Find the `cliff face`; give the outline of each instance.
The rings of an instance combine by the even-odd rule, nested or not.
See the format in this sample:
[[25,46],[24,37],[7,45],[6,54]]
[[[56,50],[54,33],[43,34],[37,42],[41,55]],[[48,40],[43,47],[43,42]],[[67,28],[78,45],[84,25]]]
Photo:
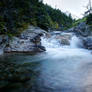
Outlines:
[[32,26],[31,25],[28,29],[23,32],[17,37],[12,37],[12,39],[9,39],[8,36],[3,35],[1,36],[0,37],[0,48],[1,46],[0,50],[1,54],[4,52],[8,53],[13,52],[24,53],[39,52],[45,51],[45,49],[41,44],[41,36],[45,33],[47,33],[45,31],[39,28],[37,28]]

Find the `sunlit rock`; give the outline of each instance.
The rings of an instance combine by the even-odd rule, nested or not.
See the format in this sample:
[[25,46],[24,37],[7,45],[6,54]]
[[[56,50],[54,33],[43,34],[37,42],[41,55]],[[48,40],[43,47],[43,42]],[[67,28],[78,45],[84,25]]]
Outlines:
[[42,51],[40,52],[45,51],[45,49],[41,44],[41,37],[45,32],[45,31],[39,28],[36,28],[32,26],[30,26],[29,29],[25,30],[22,34],[21,32],[21,35],[17,37],[13,37],[12,40],[9,41],[9,42],[4,49],[4,51],[9,53],[10,52],[24,52],[26,53],[29,52],[27,53],[32,52],[38,52]]

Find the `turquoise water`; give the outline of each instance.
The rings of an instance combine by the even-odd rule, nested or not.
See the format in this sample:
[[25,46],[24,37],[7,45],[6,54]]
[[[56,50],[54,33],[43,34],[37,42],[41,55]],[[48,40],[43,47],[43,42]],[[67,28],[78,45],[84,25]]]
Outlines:
[[[15,64],[31,63],[29,62],[35,63],[39,63],[39,64],[35,66],[37,67],[33,66],[33,71],[38,70],[39,72],[39,73],[36,78],[34,83],[33,87],[29,86],[28,89],[23,88],[19,91],[17,92],[21,92],[25,89],[25,91],[23,92],[91,92],[92,88],[92,56],[89,51],[82,49],[77,49],[59,48],[54,49],[49,48],[51,49],[47,49],[47,52],[39,53],[35,55],[25,54],[20,54],[4,55],[0,60],[4,62],[17,63]],[[10,92],[14,92],[15,88],[13,91]]]
[[[15,85],[17,85],[18,86],[11,88],[13,87],[8,87],[7,90],[3,91],[10,92],[92,92],[92,56],[91,51],[85,50],[86,49],[77,48],[77,47],[73,45],[74,47],[69,46],[65,46],[63,47],[59,46],[59,47],[55,45],[54,47],[52,43],[49,43],[48,46],[46,46],[47,51],[42,53],[38,53],[33,55],[29,54],[7,54],[0,57],[0,63],[1,65],[3,61],[4,64],[7,64],[8,63],[9,65],[13,63],[17,65],[23,65],[25,64],[27,65],[23,67],[23,70],[29,69],[29,70],[31,69],[30,75],[29,77],[33,78],[33,81],[29,81],[22,83],[19,87],[19,83]],[[11,82],[11,85],[14,85],[14,82]],[[0,92],[2,91],[3,92],[1,88],[0,91]],[[17,68],[22,67],[20,66]],[[7,68],[7,67],[8,66],[4,67]],[[16,71],[16,66],[15,69]],[[34,73],[31,72],[36,72]],[[34,76],[36,77],[33,77]],[[7,80],[7,77],[6,78]]]

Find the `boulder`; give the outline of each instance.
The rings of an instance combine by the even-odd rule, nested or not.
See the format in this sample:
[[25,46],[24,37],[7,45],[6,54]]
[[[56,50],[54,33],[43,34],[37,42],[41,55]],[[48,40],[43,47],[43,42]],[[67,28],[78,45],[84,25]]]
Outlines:
[[62,38],[60,43],[63,45],[70,45],[70,43],[69,39],[63,38]]
[[72,32],[76,34],[77,36],[81,36],[86,37],[90,35],[91,35],[91,31],[89,30],[91,30],[89,26],[84,22],[81,22],[80,24],[74,27],[64,31],[67,32]]
[[72,37],[72,34],[70,33],[63,33],[60,35],[56,35],[56,37],[55,37],[59,42],[60,44],[65,45],[70,45],[70,41]]
[[34,50],[38,52],[41,52],[46,51],[45,47],[40,45],[35,46],[37,45],[33,46],[35,47]]
[[4,49],[4,52],[8,53],[12,52],[27,53],[35,52],[39,51],[37,52],[44,51],[45,51],[45,49],[41,44],[41,37],[45,32],[45,31],[39,28],[31,27],[33,28],[30,27],[22,33],[21,32],[20,36],[16,37],[13,37],[12,40],[9,41],[9,42]]
[[92,50],[92,37],[86,37],[88,38],[83,38],[83,43],[85,48],[88,49]]

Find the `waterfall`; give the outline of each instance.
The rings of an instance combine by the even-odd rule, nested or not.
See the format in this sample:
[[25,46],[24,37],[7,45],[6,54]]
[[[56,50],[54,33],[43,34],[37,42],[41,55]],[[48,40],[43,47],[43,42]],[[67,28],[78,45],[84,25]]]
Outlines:
[[47,48],[59,48],[60,47],[60,43],[55,39],[53,37],[51,38],[46,38],[42,37],[42,41],[41,41],[43,46],[45,46]]
[[82,46],[81,40],[76,36],[74,35],[70,41],[70,47],[73,48],[78,48]]
[[[78,57],[76,56],[80,57],[89,56],[90,55],[90,51],[85,49],[81,47],[82,45],[82,41],[81,43],[80,37],[79,39],[76,35],[72,35],[70,39],[66,39],[69,40],[70,44],[68,45],[63,45],[63,44],[59,42],[61,41],[56,39],[55,40],[55,36],[53,34],[52,37],[49,38],[45,36],[44,38],[43,36],[41,42],[42,44],[46,49],[47,54],[48,52],[48,57],[57,58],[64,58],[65,59],[69,57]],[[65,35],[62,37],[67,37]],[[60,40],[61,38],[62,38],[61,36]]]
[[81,40],[76,36],[74,35],[70,38],[72,39],[66,39],[69,40],[70,44],[71,45],[64,45],[59,42],[61,41],[54,38],[56,37],[52,36],[51,38],[42,37],[42,45],[46,47],[47,48],[63,48],[61,47],[65,48],[63,47],[67,48],[66,47],[70,48],[68,47],[73,48],[78,48],[82,46]]

